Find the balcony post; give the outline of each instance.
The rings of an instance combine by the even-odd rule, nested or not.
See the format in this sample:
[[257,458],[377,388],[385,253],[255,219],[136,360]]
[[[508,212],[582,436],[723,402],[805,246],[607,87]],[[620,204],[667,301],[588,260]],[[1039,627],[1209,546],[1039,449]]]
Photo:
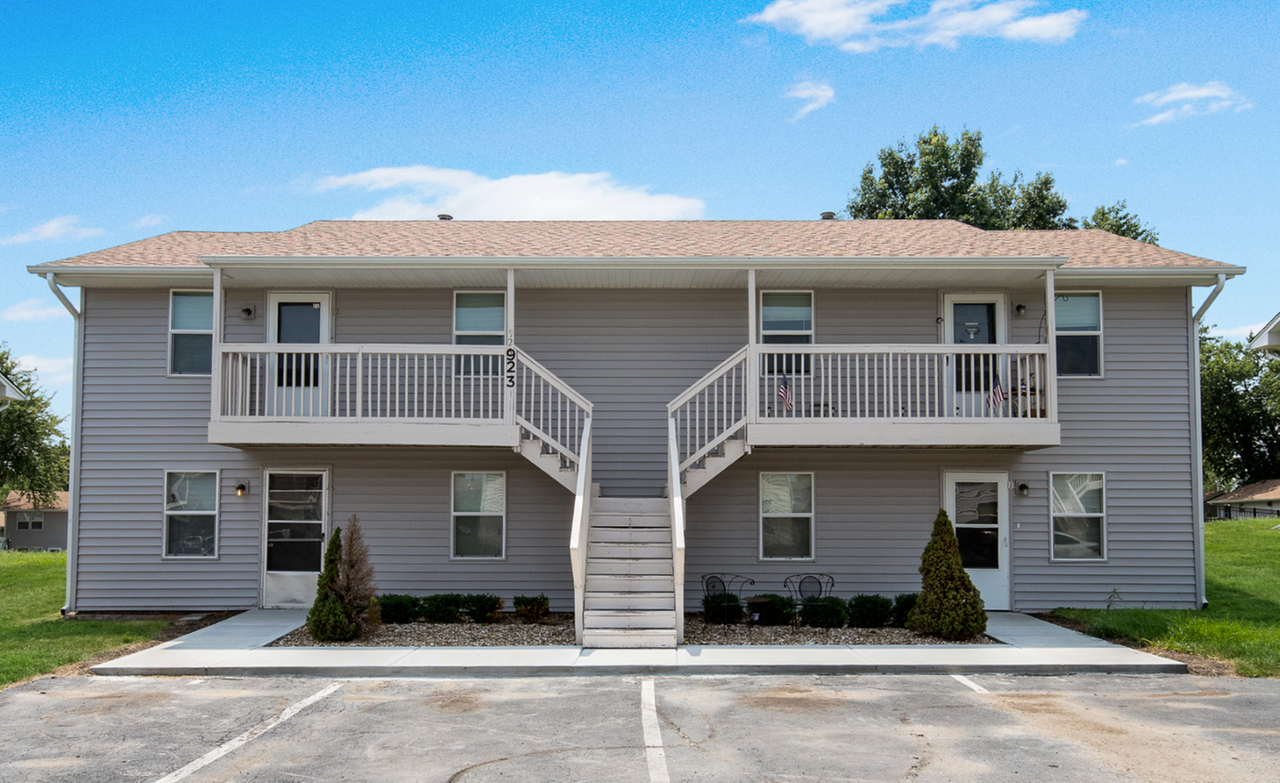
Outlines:
[[758,417],[759,403],[759,380],[760,376],[758,367],[759,359],[756,343],[757,319],[756,270],[750,269],[748,273],[748,314],[749,325],[746,364],[746,402],[747,406],[746,417],[748,425],[756,423]]
[[1056,356],[1056,328],[1055,285],[1054,270],[1050,269],[1045,272],[1046,286],[1046,336],[1047,348],[1045,373],[1048,377],[1041,380],[1042,388],[1048,396],[1048,421],[1055,424],[1058,420],[1056,379],[1057,381]]
[[225,317],[223,300],[222,273],[219,267],[213,267],[212,314],[210,406],[210,420],[217,420],[221,418],[222,399],[224,394],[222,382],[222,353],[224,318]]
[[504,421],[511,426],[515,423],[515,404],[516,400],[515,387],[516,382],[514,328],[514,301],[515,291],[514,268],[507,268],[507,290],[504,310],[506,339],[504,355],[498,359],[502,363],[503,371],[499,380],[502,396]]

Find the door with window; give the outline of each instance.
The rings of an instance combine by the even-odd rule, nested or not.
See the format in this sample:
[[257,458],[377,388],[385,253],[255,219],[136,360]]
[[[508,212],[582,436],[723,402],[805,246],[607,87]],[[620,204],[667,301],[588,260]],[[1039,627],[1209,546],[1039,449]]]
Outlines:
[[262,603],[264,607],[309,607],[314,599],[328,531],[328,471],[270,471],[265,475],[264,570]]
[[979,591],[988,610],[1008,610],[1010,605],[1008,510],[1008,474],[1003,472],[947,472],[945,478],[944,507],[952,522],[958,541],[962,562],[970,578]]
[[[280,417],[312,417],[329,415],[329,387],[330,355],[318,352],[295,351],[272,353],[268,369],[271,390],[268,415]],[[268,299],[271,313],[269,342],[279,344],[302,345],[321,345],[330,343],[330,294],[323,293],[272,293]]]
[[[1003,390],[1004,381],[999,361],[994,356],[969,353],[955,353],[948,358],[946,389],[948,400],[946,410],[959,417],[981,417],[995,414],[1004,401],[1004,395],[991,395],[998,385]],[[1006,318],[1003,294],[971,294],[967,295],[946,295],[944,302],[944,325],[947,342],[959,345],[994,345],[1005,343],[1005,322]]]

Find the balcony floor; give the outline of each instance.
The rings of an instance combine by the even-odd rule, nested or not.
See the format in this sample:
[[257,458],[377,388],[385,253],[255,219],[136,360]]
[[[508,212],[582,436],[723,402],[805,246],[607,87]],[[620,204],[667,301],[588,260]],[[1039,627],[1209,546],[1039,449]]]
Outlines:
[[210,422],[208,429],[209,443],[232,446],[351,445],[458,446],[491,446],[518,447],[520,443],[520,427],[498,420],[476,420],[445,422],[388,419],[366,420],[325,418],[311,421],[264,421],[260,419],[240,421],[229,419]]
[[1000,419],[984,420],[888,420],[824,419],[803,421],[756,422],[747,426],[747,440],[750,446],[839,446],[872,447],[1044,448],[1061,445],[1061,424],[1035,420]]

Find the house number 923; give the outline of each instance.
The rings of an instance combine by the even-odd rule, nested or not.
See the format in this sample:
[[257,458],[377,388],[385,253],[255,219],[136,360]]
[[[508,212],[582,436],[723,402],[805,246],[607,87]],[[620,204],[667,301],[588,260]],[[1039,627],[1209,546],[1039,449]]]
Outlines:
[[507,348],[505,354],[505,386],[508,388],[514,388],[516,379],[516,352],[514,348]]

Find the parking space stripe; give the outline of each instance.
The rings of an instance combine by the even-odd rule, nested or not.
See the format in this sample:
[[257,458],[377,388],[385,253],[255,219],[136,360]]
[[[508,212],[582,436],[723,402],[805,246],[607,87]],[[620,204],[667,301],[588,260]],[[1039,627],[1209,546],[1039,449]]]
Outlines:
[[987,693],[988,690],[965,677],[954,673],[951,677],[962,684],[979,693]]
[[668,774],[656,710],[656,701],[653,678],[643,678],[641,685],[641,711],[647,764],[651,783],[669,783],[670,779]]
[[243,734],[227,742],[196,760],[156,781],[156,783],[176,783],[232,751],[244,745],[278,725],[290,719],[302,710],[328,696],[340,688],[345,683],[337,682],[287,708],[274,718],[259,724]]

